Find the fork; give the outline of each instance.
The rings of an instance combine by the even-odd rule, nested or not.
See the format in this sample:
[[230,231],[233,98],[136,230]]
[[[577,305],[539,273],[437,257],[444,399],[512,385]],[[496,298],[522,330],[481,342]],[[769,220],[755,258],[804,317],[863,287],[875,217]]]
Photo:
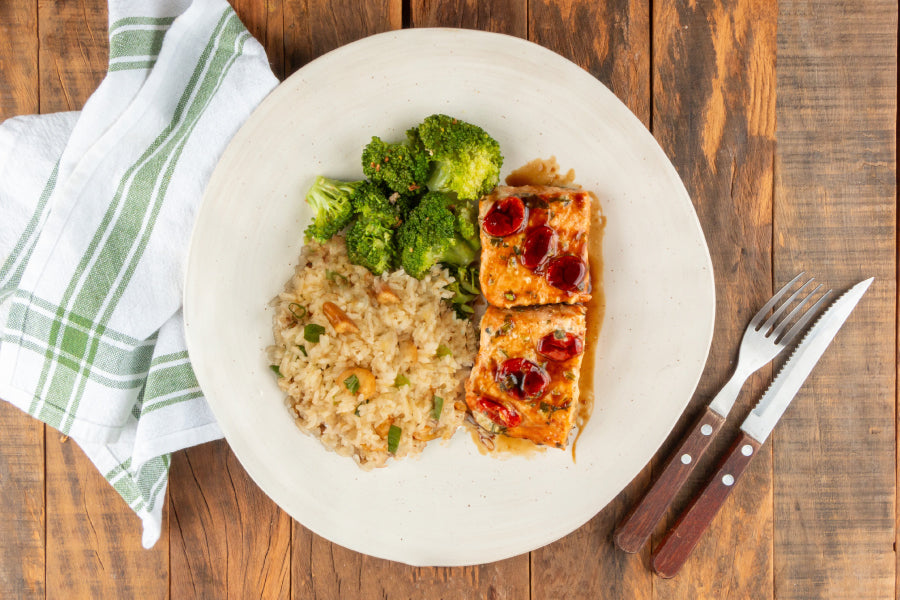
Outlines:
[[[776,293],[755,315],[744,332],[734,373],[706,408],[677,449],[670,457],[665,467],[641,500],[621,522],[614,535],[614,542],[622,551],[637,553],[649,538],[661,518],[694,469],[699,460],[723,425],[745,382],[753,373],[768,363],[795,340],[816,313],[815,306],[801,315],[804,308],[823,285],[818,286],[801,299],[785,318],[781,317],[792,304],[813,282],[812,277],[802,285],[767,318],[769,312],[806,273],[800,273]],[[796,322],[789,330],[788,325],[799,316]]]

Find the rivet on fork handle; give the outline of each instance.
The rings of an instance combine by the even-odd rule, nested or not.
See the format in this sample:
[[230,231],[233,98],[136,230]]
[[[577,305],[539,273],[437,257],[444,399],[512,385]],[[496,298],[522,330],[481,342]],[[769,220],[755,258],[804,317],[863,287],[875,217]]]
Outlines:
[[626,552],[635,553],[646,543],[659,521],[695,468],[699,458],[707,448],[726,420],[710,408],[706,408],[676,451],[670,457],[660,476],[656,479],[645,495],[620,524],[614,535],[614,541],[617,547]]

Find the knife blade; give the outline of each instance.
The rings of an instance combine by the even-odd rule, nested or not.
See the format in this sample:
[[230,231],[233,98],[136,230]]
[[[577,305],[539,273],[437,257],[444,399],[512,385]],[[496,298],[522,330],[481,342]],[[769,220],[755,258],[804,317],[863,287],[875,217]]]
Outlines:
[[695,498],[666,535],[651,557],[651,564],[654,571],[664,578],[673,577],[685,562],[739,478],[770,434],[823,354],[874,280],[870,278],[856,284],[831,304],[808,331],[757,404],[742,424],[740,434],[713,477]]

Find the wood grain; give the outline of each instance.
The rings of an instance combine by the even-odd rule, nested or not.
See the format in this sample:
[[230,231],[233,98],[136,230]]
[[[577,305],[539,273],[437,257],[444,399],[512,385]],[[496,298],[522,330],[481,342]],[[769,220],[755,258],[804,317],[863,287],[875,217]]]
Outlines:
[[[650,123],[650,3],[646,0],[621,0],[599,3],[582,0],[534,0],[529,3],[529,39],[559,53],[588,71],[611,89],[647,127]],[[581,528],[560,540],[532,553],[532,593],[535,598],[577,597],[592,598],[651,598],[653,581],[645,564],[649,556],[649,546],[640,555],[628,555],[615,548],[612,542],[613,529],[631,507],[649,483],[650,468],[643,471],[613,502]]]
[[[45,517],[44,486],[44,425],[4,402],[0,402],[0,472],[0,514],[5,515],[0,521],[0,596],[13,595],[22,598],[43,598],[45,594],[44,579]],[[0,3],[0,120],[19,115],[35,113],[39,111],[37,5],[33,0],[17,0]]]
[[[693,200],[710,248],[716,279],[717,304],[714,342],[697,392],[676,433],[696,417],[696,406],[707,403],[733,370],[740,339],[747,322],[772,293],[771,221],[774,149],[775,66],[777,6],[774,0],[719,0],[708,2],[656,2],[653,6],[653,132],[679,172]],[[705,536],[678,577],[672,580],[655,580],[657,598],[773,598],[771,449],[765,446],[744,476],[744,483],[724,506],[712,530]],[[746,414],[772,373],[768,367],[749,380],[725,427],[734,427]],[[722,454],[728,435],[714,443],[707,458],[695,471],[695,485],[709,476],[713,458]]]
[[776,567],[774,585],[780,599],[861,599],[894,597],[896,581],[895,523],[896,515],[896,340],[889,332],[896,332],[896,228],[897,2],[870,0],[859,2],[782,0],[779,22],[778,127],[774,233],[775,271],[780,278],[801,267],[814,269],[832,286],[846,286],[873,275],[876,280],[817,367],[774,432],[776,490],[774,498]]
[[401,28],[402,24],[401,0],[367,0],[363,2],[348,0],[283,0],[284,22],[285,74],[289,75],[316,57],[341,46],[373,34]]
[[290,592],[291,520],[259,489],[242,468],[226,442],[220,440],[174,454],[170,476],[170,585],[172,598],[288,598]]
[[261,1],[257,0],[229,0],[236,13],[248,30],[265,48],[270,65],[274,73],[280,79],[284,77],[284,18],[282,0]]
[[423,0],[413,0],[410,4],[410,27],[450,27],[482,30],[522,37],[527,36],[527,0],[501,0],[490,2],[481,2],[475,0],[430,1]]

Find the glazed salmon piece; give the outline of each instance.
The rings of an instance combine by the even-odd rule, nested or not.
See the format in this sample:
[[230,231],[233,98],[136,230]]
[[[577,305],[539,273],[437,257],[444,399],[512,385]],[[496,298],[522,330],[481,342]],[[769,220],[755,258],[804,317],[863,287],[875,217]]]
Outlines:
[[536,307],[504,309],[488,307],[481,323],[481,343],[475,365],[466,383],[466,402],[477,422],[486,430],[561,448],[565,447],[577,413],[579,400],[578,386],[586,327],[584,306],[558,304]]
[[563,303],[587,303],[591,297],[591,285],[588,261],[588,240],[590,227],[591,197],[587,192],[576,189],[541,186],[500,186],[479,201],[479,220],[482,250],[479,282],[489,304],[503,308]]

